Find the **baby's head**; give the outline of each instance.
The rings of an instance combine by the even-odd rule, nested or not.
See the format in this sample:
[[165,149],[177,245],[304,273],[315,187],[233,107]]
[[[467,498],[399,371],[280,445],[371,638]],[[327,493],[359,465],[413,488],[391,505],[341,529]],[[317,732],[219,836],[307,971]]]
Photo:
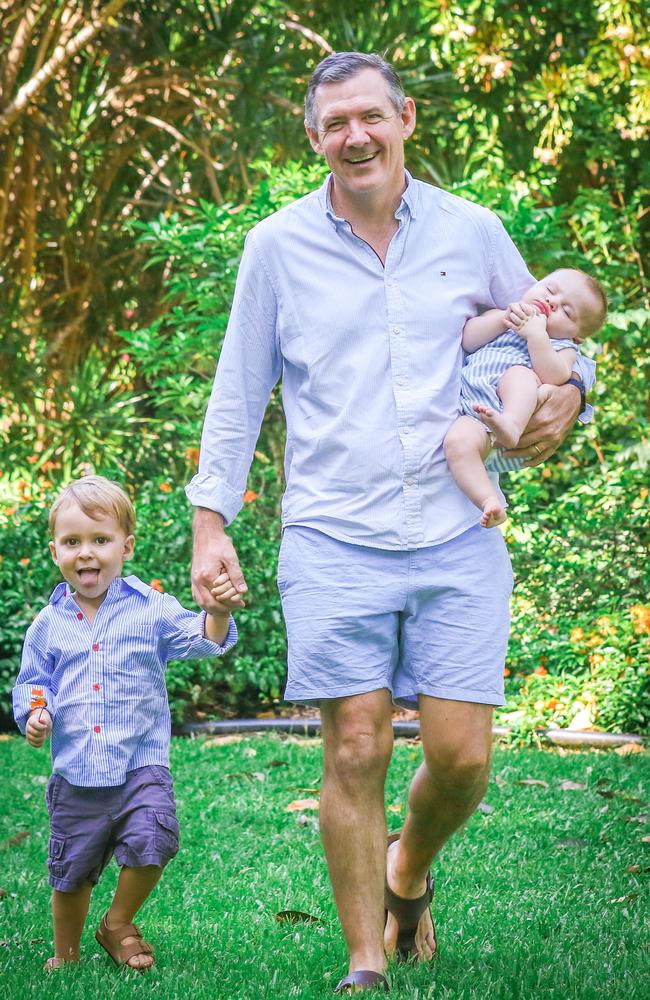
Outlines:
[[112,580],[121,575],[123,562],[133,557],[135,516],[132,502],[119,485],[103,477],[92,475],[74,481],[61,492],[50,509],[49,526],[52,540],[49,544],[51,555],[66,581],[82,601],[96,607],[101,603]]
[[523,297],[523,301],[543,305],[542,312],[548,311],[546,325],[549,336],[553,339],[572,339],[578,344],[588,337],[592,336],[603,326],[607,313],[607,299],[605,291],[599,282],[589,274],[578,269],[558,269],[534,284]]

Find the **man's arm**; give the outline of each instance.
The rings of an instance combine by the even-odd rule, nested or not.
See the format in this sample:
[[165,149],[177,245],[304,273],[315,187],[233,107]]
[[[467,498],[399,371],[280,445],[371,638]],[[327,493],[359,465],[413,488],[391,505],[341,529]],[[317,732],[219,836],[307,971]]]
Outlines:
[[273,387],[280,376],[282,363],[276,330],[277,300],[252,232],[248,237],[240,266],[230,317],[205,418],[201,442],[199,471],[185,490],[195,508],[192,584],[195,601],[206,611],[214,610],[216,605],[210,590],[215,580],[224,569],[241,595],[247,589],[234,547],[224,529],[240,511],[253,454],[264,413]]

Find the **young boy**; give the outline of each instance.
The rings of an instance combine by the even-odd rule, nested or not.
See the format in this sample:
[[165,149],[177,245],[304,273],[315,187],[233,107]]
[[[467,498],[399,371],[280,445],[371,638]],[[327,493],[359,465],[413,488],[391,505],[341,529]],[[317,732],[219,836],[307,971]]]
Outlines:
[[72,483],[57,498],[50,512],[51,556],[64,578],[27,631],[20,672],[13,693],[15,719],[31,746],[40,747],[51,730],[53,770],[46,795],[51,824],[48,864],[52,894],[55,952],[44,968],[56,969],[64,962],[78,962],[81,936],[93,887],[114,853],[121,870],[115,896],[96,933],[96,939],[117,964],[144,971],[153,964],[153,950],[132,921],[178,848],[178,827],[168,753],[171,723],[164,678],[167,660],[224,655],[235,643],[238,635],[230,611],[243,603],[225,573],[216,578],[212,592],[219,607],[209,615],[185,610],[172,595],[155,591],[134,576],[121,577],[123,563],[133,557],[135,514],[129,498],[118,485],[100,476],[87,476]]
[[462,347],[470,356],[461,373],[461,415],[454,423],[445,437],[444,446],[448,465],[458,485],[482,512],[480,522],[486,529],[503,522],[506,517],[502,498],[487,474],[484,462],[494,446],[509,449],[515,448],[537,405],[537,390],[540,384],[562,385],[570,378],[581,341],[596,333],[606,319],[607,301],[603,289],[595,279],[580,270],[559,269],[532,285],[520,301],[513,303],[505,310],[493,309],[468,320],[463,330]]

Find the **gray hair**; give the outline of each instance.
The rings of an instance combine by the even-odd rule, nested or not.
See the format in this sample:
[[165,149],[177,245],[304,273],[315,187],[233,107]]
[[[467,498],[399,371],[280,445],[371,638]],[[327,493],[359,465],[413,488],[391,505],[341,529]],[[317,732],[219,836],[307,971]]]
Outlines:
[[341,82],[368,68],[378,71],[387,83],[388,98],[398,114],[404,109],[405,97],[404,91],[400,78],[390,63],[377,54],[348,51],[330,54],[318,64],[309,80],[305,101],[305,125],[310,128],[317,128],[315,106],[316,89],[321,85]]

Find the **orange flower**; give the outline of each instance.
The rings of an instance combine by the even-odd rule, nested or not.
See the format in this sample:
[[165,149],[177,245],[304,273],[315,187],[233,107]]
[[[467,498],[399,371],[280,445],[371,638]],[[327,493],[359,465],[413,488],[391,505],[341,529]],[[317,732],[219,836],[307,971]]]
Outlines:
[[243,502],[247,504],[254,502],[258,498],[259,494],[253,490],[247,489],[243,496]]
[[601,654],[597,653],[592,653],[589,658],[590,665],[593,667],[597,667],[605,661],[605,657]]
[[555,698],[550,698],[546,703],[546,708],[551,709],[553,709],[557,707],[559,703],[557,699]]
[[505,677],[510,676],[511,672],[509,668],[507,667],[505,667],[503,673]]
[[185,453],[187,461],[191,464],[198,465],[199,457],[199,448],[187,448]]
[[584,632],[582,628],[578,627],[571,630],[570,637],[570,641],[574,643],[578,642],[584,638]]
[[640,634],[646,632],[650,633],[650,607],[642,605],[635,605],[630,607],[630,612],[635,628],[635,633]]
[[30,561],[30,558],[26,557],[19,559],[19,561],[20,565],[25,566],[29,565]]
[[597,633],[593,633],[589,640],[587,644],[591,647],[599,646],[604,640],[604,636]]
[[38,461],[38,457],[40,457],[36,454],[33,454],[27,457],[27,459],[28,463],[33,464],[34,464]]
[[548,673],[547,669],[542,665],[541,664],[534,670],[534,674],[542,676],[547,675]]
[[160,579],[155,578],[150,581],[150,587],[154,590],[159,592],[164,593],[164,588]]
[[166,482],[162,482],[159,487],[160,491],[164,492],[165,493],[169,493],[172,491],[172,487],[170,483]]

